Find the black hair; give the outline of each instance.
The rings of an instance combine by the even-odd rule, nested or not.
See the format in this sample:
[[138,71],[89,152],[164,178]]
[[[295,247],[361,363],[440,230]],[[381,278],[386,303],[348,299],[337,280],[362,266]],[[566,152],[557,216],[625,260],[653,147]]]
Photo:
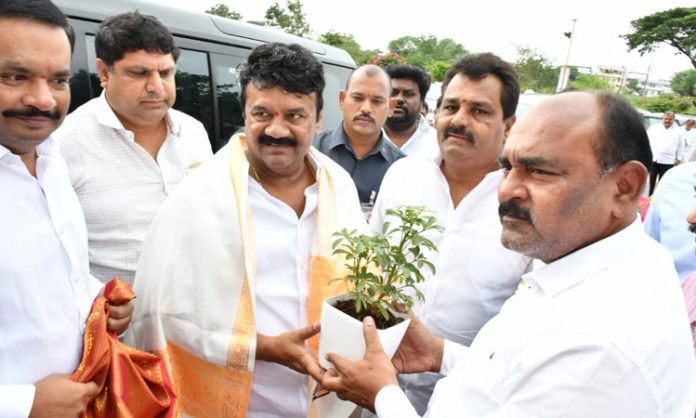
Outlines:
[[600,107],[602,126],[599,130],[597,140],[593,141],[593,147],[600,166],[601,174],[608,172],[611,168],[632,160],[640,161],[648,170],[652,162],[652,153],[647,133],[644,126],[642,116],[626,99],[613,93],[601,91],[592,92],[596,97]]
[[62,28],[65,32],[70,44],[71,52],[74,50],[75,39],[74,32],[66,17],[55,4],[48,0],[2,0],[0,3],[0,18],[20,18],[34,21],[51,26]]
[[120,14],[107,18],[98,26],[95,38],[95,44],[96,56],[104,62],[108,68],[112,69],[114,63],[122,59],[126,53],[144,50],[151,53],[172,54],[175,63],[180,53],[179,49],[175,46],[172,34],[156,17],[149,15],[142,15],[137,11]]
[[251,81],[257,89],[264,89],[278,86],[288,93],[307,94],[316,93],[317,121],[323,108],[323,92],[325,85],[323,66],[310,51],[297,44],[269,43],[254,48],[248,58],[246,63],[242,66],[240,74],[241,94],[240,98],[243,109],[245,105],[246,87]]
[[444,94],[448,85],[456,75],[461,74],[469,78],[476,80],[480,80],[491,74],[497,77],[501,82],[503,86],[500,99],[503,110],[503,119],[507,119],[515,114],[519,98],[520,88],[518,77],[512,65],[491,53],[480,53],[467,55],[457,60],[449,69],[444,77],[441,93]]
[[390,76],[391,79],[404,78],[412,80],[418,85],[421,103],[424,103],[427,94],[431,84],[431,77],[426,71],[419,67],[408,64],[389,64],[385,69],[386,73]]

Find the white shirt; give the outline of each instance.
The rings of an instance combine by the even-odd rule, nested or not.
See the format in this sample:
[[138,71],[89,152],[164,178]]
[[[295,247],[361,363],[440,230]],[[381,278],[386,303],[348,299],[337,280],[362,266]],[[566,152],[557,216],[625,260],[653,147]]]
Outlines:
[[653,155],[653,161],[662,164],[666,164],[673,165],[682,155],[682,140],[681,142],[682,133],[681,129],[674,124],[667,130],[662,123],[656,123],[649,127],[647,131],[651,148]]
[[[636,220],[633,224],[612,236],[579,250],[524,276],[525,283],[503,307],[500,314],[487,323],[469,348],[461,348],[453,354],[451,345],[446,345],[442,372],[451,372],[437,384],[426,417],[489,417],[601,417],[690,418],[696,409],[696,370],[683,298],[669,254],[643,233],[640,221]],[[393,385],[379,392],[376,399],[376,410],[381,418],[409,418],[418,416],[408,407],[406,396]]]
[[[530,267],[531,259],[503,247],[500,240],[502,229],[498,214],[497,187],[502,177],[502,171],[491,172],[453,208],[448,183],[440,168],[442,158],[438,156],[434,161],[413,157],[404,158],[394,163],[385,176],[369,227],[373,233],[381,231],[384,220],[384,211],[399,204],[424,205],[436,213],[439,224],[445,228],[445,232],[431,237],[438,247],[439,253],[430,255],[437,271],[435,277],[430,278],[420,287],[425,296],[425,303],[415,305],[414,310],[433,334],[464,345],[469,345],[480,329],[489,319],[497,314],[505,301],[515,292],[521,277]],[[401,383],[410,399],[419,411],[424,411],[435,383],[441,377],[432,373],[401,377]]]
[[134,134],[124,128],[103,95],[86,103],[67,116],[65,121],[54,135],[60,143],[70,174],[70,178],[84,211],[88,231],[91,273],[104,282],[116,277],[132,283],[144,236],[159,206],[190,170],[212,155],[210,144],[205,130],[200,122],[176,110],[170,109],[167,114],[169,134],[159,151],[156,162],[135,140]]
[[50,138],[37,147],[37,177],[32,177],[19,157],[0,145],[0,244],[0,418],[28,417],[34,397],[34,383],[54,373],[73,373],[81,357],[83,330],[93,300],[102,285],[89,275],[86,230],[79,203],[70,185],[67,169],[54,140]]
[[[408,156],[415,156],[415,155],[431,159],[439,155],[439,148],[436,131],[427,121],[421,114],[419,117],[417,129],[412,135],[399,149]],[[385,129],[384,131],[385,138],[389,139]]]
[[[274,336],[308,326],[307,312],[308,280],[311,247],[315,236],[317,213],[318,191],[316,182],[305,190],[306,201],[304,211],[299,218],[294,210],[284,202],[270,195],[250,176],[249,181],[249,201],[253,226],[256,257],[255,308],[256,332],[265,335]],[[280,364],[256,360],[247,418],[273,418],[278,417],[305,418],[307,409],[307,377]]]
[[689,130],[683,129],[682,133],[683,149],[681,161],[686,162],[694,161],[693,159],[696,154],[696,128],[693,127]]

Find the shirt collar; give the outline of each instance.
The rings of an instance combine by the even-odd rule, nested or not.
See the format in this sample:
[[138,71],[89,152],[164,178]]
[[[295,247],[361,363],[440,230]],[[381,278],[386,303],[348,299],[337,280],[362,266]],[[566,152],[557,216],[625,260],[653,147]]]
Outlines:
[[[127,131],[109,104],[106,98],[106,91],[102,89],[102,92],[95,102],[95,118],[99,124],[121,131]],[[171,108],[166,113],[165,118],[169,133],[179,137],[181,130],[181,124],[175,122],[171,116]]]
[[[328,149],[331,150],[341,145],[342,145],[354,154],[354,152],[348,141],[348,138],[343,123],[342,123],[340,127],[335,130],[329,137],[328,144]],[[380,136],[376,145],[371,151],[366,154],[363,158],[370,156],[379,152],[385,160],[392,161],[389,146],[392,142],[385,140],[386,136],[383,129],[380,132]]]
[[623,259],[630,256],[636,242],[645,236],[640,218],[636,218],[632,224],[612,235],[547,264],[540,262],[535,262],[535,269],[523,276],[524,282],[534,289],[549,296],[554,296],[574,286]]

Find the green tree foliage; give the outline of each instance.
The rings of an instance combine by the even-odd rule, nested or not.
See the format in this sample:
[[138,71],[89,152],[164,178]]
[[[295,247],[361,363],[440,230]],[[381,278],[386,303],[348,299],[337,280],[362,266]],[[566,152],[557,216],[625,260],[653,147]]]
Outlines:
[[205,11],[206,13],[234,20],[242,20],[242,15],[236,11],[230,10],[228,6],[222,3],[218,3]]
[[688,57],[692,64],[696,69],[696,7],[679,7],[645,16],[631,22],[633,32],[622,36],[627,42],[628,50],[638,49],[640,54],[653,51],[656,47],[662,43],[669,45]]
[[696,69],[691,69],[683,71],[674,74],[671,81],[670,85],[672,90],[676,93],[682,96],[696,96]]
[[628,93],[635,94],[639,94],[640,90],[639,83],[637,79],[629,79],[627,83],[626,84],[626,90]]
[[462,45],[449,38],[438,40],[434,35],[427,35],[418,37],[410,36],[405,36],[391,41],[388,45],[388,50],[398,54],[404,58],[407,63],[418,66],[430,71],[435,62],[441,61],[450,64],[460,57],[469,53]]
[[427,69],[431,76],[433,82],[442,82],[446,73],[450,67],[451,63],[444,61],[434,61]]
[[520,82],[521,91],[532,90],[539,93],[545,93],[549,94],[554,93],[556,88],[560,71],[558,67],[553,67],[548,58],[536,51],[537,50],[527,46],[516,46],[518,58],[513,65],[518,75]]
[[652,112],[656,112],[660,113],[668,111],[672,111],[678,113],[688,113],[693,104],[691,98],[683,97],[673,94],[665,94],[653,97],[645,97],[637,98],[634,103],[636,106]]
[[612,86],[608,82],[602,78],[588,74],[579,73],[576,78],[568,83],[568,87],[573,89],[580,90],[612,90]]
[[306,16],[302,9],[302,4],[300,0],[287,0],[285,9],[275,2],[266,10],[265,17],[265,21],[267,25],[279,28],[289,33],[303,37],[311,37],[312,31],[306,19]]
[[340,33],[333,31],[329,31],[319,36],[317,41],[343,49],[349,53],[355,62],[359,65],[366,63],[372,56],[377,54],[378,52],[374,50],[363,50],[359,44],[351,34]]

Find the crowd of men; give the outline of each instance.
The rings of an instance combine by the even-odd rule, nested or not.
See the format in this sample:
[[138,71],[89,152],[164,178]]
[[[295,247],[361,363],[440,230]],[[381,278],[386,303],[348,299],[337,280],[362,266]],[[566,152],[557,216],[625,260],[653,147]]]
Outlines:
[[[694,147],[693,120],[675,132],[672,113],[665,114],[664,123],[645,132],[641,116],[623,98],[607,92],[569,92],[553,96],[516,121],[519,82],[513,66],[491,53],[470,54],[454,61],[444,78],[433,129],[420,113],[431,80],[424,70],[410,65],[362,66],[354,70],[337,99],[344,116],[340,126],[322,126],[324,77],[322,64],[303,46],[272,43],[254,48],[240,72],[244,129],[213,155],[202,123],[171,108],[176,99],[174,76],[179,52],[169,31],[154,17],[131,12],[105,19],[95,33],[96,62],[103,93],[68,115],[70,66],[74,36],[65,16],[48,0],[4,0],[0,8],[0,262],[0,417],[78,417],[97,392],[97,385],[69,380],[80,360],[86,318],[104,283],[117,276],[133,284],[137,300],[109,307],[108,328],[132,346],[164,357],[177,395],[176,414],[195,417],[300,417],[322,416],[311,396],[316,383],[361,407],[353,415],[388,417],[693,417],[696,410],[696,371],[692,327],[680,283],[696,283],[696,246],[692,232],[696,223],[696,162],[688,162],[688,147]],[[364,359],[353,363],[330,352],[331,369],[323,369],[316,358],[322,301],[342,291],[335,278],[342,266],[332,254],[332,233],[343,228],[379,233],[384,226],[386,210],[399,204],[424,205],[445,229],[430,236],[440,250],[427,255],[437,271],[420,285],[426,299],[413,307],[410,327],[392,360],[384,354],[371,317],[362,322],[367,347]],[[636,209],[648,181],[655,195],[643,225]]]

